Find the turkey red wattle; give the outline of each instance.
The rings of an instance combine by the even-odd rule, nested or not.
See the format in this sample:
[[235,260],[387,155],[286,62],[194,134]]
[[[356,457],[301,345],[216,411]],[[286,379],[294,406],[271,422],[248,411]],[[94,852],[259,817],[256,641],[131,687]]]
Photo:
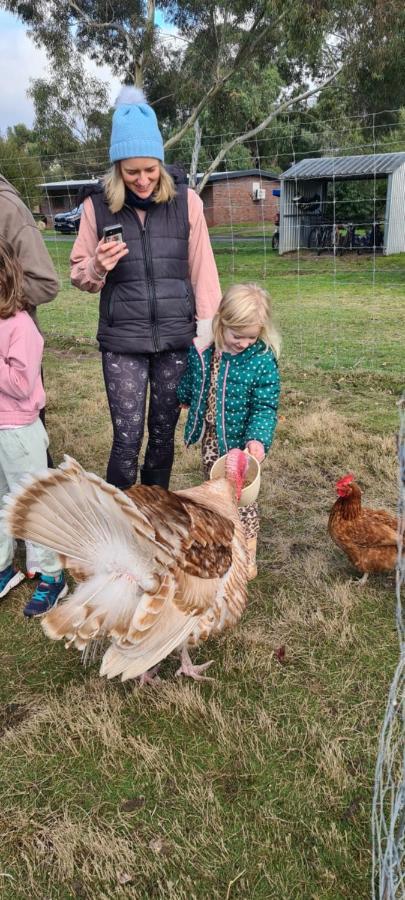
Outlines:
[[235,486],[236,497],[239,502],[241,496],[242,490],[244,486],[247,474],[249,462],[248,456],[241,450],[236,447],[228,452],[225,462],[225,474],[227,479]]

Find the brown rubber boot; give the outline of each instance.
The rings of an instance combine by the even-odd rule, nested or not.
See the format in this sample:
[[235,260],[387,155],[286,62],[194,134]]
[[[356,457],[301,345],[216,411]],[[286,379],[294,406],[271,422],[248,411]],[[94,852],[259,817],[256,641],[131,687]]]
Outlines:
[[249,581],[255,578],[258,574],[256,562],[257,537],[247,538],[248,562],[248,569],[247,576]]

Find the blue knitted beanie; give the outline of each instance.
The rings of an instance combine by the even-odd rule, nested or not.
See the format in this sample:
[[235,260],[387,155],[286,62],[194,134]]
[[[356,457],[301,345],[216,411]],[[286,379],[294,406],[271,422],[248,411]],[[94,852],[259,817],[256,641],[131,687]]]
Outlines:
[[117,98],[112,121],[112,129],[110,145],[110,160],[113,162],[134,157],[146,157],[155,158],[163,162],[164,156],[163,140],[158,125],[155,113],[147,103],[144,94],[140,89],[128,86],[124,86]]

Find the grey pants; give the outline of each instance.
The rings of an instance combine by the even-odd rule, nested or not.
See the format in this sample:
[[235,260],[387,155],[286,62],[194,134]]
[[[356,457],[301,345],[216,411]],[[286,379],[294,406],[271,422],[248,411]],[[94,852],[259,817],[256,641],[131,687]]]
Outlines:
[[[47,470],[47,458],[48,436],[39,417],[34,423],[17,428],[0,429],[0,506],[4,507],[4,497],[20,482],[24,475],[30,474],[34,475]],[[27,570],[53,576],[59,575],[61,569],[60,560],[55,552],[43,546],[26,542],[27,558],[26,562]],[[3,522],[0,518],[0,572],[6,568],[12,563],[14,554],[14,541],[6,532]]]

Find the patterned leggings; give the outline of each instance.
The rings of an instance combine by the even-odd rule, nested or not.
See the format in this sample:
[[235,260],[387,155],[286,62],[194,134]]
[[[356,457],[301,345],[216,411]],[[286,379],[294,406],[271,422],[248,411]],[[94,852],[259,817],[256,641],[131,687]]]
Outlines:
[[186,368],[187,350],[178,350],[144,354],[124,354],[109,352],[102,352],[103,373],[113,428],[113,443],[107,470],[107,481],[124,490],[136,482],[138,462],[144,431],[148,382],[150,382],[150,393],[147,425],[149,434],[144,463],[146,469],[171,469],[174,455],[174,434],[180,410],[177,394],[177,386]]

